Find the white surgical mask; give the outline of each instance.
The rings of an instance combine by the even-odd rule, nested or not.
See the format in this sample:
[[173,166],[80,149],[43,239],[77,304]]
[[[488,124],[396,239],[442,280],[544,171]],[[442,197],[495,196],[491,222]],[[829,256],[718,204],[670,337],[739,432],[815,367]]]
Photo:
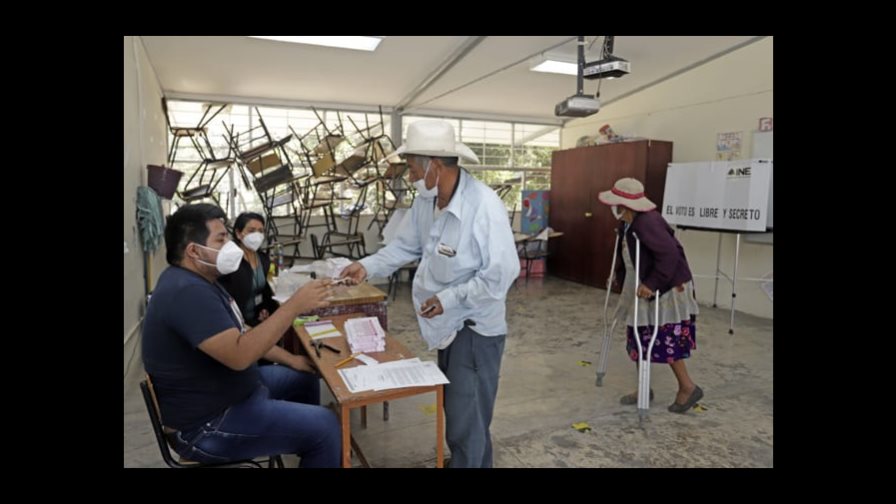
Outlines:
[[425,199],[434,199],[438,193],[438,184],[439,178],[438,173],[436,182],[431,189],[427,188],[425,180],[432,163],[432,159],[428,159],[426,162],[424,176],[413,183],[419,196]]
[[624,211],[620,210],[618,206],[616,205],[611,205],[611,211],[613,215],[617,220],[621,220],[624,214]]
[[248,248],[253,251],[257,251],[264,239],[264,235],[260,232],[253,232],[244,236],[241,241]]
[[229,241],[220,249],[216,249],[202,245],[197,243],[197,246],[207,249],[217,251],[217,257],[215,265],[210,263],[197,259],[198,262],[210,266],[215,266],[217,270],[220,274],[225,275],[232,273],[238,270],[241,261],[243,257],[243,251],[234,241]]

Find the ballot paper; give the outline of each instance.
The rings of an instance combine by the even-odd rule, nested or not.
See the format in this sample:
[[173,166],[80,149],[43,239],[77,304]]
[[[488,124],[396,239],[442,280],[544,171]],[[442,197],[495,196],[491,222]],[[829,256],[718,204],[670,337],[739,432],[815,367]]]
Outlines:
[[323,321],[311,322],[307,322],[303,325],[313,340],[341,336],[342,334],[333,324],[330,320],[321,320]]
[[339,369],[339,373],[350,392],[354,393],[369,390],[384,390],[420,386],[429,386],[450,383],[447,378],[433,361],[421,361],[417,358],[413,358],[370,365]]

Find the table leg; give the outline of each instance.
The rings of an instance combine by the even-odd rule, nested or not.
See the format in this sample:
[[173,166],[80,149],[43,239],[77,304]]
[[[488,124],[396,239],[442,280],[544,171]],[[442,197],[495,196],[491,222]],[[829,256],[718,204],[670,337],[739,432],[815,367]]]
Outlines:
[[437,397],[436,442],[436,448],[437,454],[436,467],[440,468],[444,467],[444,413],[443,409],[444,405],[444,385],[439,385],[436,391]]

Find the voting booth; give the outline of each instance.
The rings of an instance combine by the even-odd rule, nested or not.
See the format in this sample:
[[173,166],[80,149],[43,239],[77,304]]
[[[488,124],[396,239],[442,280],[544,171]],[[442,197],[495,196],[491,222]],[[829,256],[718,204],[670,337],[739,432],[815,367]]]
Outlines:
[[[729,276],[720,269],[721,234],[720,233],[715,274],[709,277],[716,279],[712,306],[717,307],[718,279],[723,277],[731,283],[731,306],[729,334],[733,334],[737,275],[740,252],[741,233],[764,234],[773,230],[772,159],[750,159],[746,160],[714,161],[687,163],[670,163],[667,170],[663,206],[660,210],[667,222],[680,228],[735,233],[735,254],[733,275]],[[761,278],[741,278],[748,281],[767,281]]]

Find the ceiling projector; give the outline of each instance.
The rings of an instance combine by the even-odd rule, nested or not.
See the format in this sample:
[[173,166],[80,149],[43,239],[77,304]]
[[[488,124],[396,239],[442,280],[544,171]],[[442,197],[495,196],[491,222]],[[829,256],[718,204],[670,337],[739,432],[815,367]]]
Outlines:
[[630,63],[626,60],[611,55],[602,60],[584,64],[583,77],[589,79],[614,78],[622,77],[630,72]]
[[577,94],[569,97],[555,106],[555,116],[580,117],[584,117],[589,116],[598,112],[600,108],[600,102],[597,98],[582,94]]

